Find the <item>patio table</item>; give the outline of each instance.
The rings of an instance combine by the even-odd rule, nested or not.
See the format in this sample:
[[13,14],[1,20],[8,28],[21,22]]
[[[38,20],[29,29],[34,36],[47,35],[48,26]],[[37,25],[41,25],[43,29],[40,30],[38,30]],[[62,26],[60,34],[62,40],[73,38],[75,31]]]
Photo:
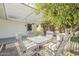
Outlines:
[[45,36],[37,36],[33,37],[27,37],[27,39],[37,44],[38,44],[39,47],[48,42],[51,40],[51,37]]
[[[27,39],[39,45],[38,46],[37,52],[38,50],[39,52],[39,48],[42,44],[43,43],[48,41],[52,38],[49,37],[43,36],[36,36],[34,37],[27,37]],[[37,53],[38,55],[38,52]]]
[[37,36],[33,37],[28,37],[26,38],[33,42],[39,44],[40,44],[47,41],[51,39],[50,37],[42,36]]

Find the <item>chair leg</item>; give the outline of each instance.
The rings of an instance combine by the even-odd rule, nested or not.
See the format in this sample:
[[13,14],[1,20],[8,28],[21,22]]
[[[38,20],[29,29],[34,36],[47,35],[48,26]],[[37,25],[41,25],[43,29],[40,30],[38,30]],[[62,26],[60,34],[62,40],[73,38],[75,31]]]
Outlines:
[[18,43],[15,43],[16,48],[19,55],[22,56],[23,54],[20,48],[19,47]]
[[38,53],[39,49],[39,45],[38,44],[36,51],[37,51],[36,53],[37,57],[39,54]]
[[3,45],[0,45],[0,52],[2,52],[2,49]]
[[0,52],[4,51],[6,48],[6,44],[2,44],[0,48]]
[[1,49],[5,50],[6,48],[6,44],[3,44],[3,48]]

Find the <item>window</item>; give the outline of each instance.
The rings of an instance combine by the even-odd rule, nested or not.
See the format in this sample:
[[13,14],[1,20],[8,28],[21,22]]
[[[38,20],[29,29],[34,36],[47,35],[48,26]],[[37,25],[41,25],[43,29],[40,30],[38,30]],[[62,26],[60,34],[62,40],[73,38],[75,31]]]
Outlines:
[[32,24],[27,24],[27,31],[32,31]]

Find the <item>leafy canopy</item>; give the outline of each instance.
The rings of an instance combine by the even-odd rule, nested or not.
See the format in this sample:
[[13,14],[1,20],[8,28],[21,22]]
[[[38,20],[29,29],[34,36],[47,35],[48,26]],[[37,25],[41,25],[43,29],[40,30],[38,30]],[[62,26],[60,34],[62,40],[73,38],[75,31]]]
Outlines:
[[60,3],[62,4],[56,3],[38,3],[40,4],[36,4],[36,10],[37,8],[38,12],[42,12],[43,14],[43,19],[50,22],[51,25],[61,27],[65,27],[74,28],[79,25],[79,4],[74,4]]

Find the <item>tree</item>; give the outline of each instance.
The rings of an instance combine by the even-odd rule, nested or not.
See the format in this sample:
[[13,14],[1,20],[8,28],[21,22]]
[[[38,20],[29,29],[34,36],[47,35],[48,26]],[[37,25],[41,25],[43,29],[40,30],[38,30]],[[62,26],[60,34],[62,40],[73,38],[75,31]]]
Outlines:
[[56,3],[40,3],[42,4],[38,3],[40,4],[36,4],[36,8],[38,11],[39,12],[43,12],[43,20],[51,21],[50,22],[50,24],[56,27],[61,27],[68,28],[66,27],[73,29],[77,27],[78,25],[79,27],[79,4],[75,4],[61,3],[62,4]]

